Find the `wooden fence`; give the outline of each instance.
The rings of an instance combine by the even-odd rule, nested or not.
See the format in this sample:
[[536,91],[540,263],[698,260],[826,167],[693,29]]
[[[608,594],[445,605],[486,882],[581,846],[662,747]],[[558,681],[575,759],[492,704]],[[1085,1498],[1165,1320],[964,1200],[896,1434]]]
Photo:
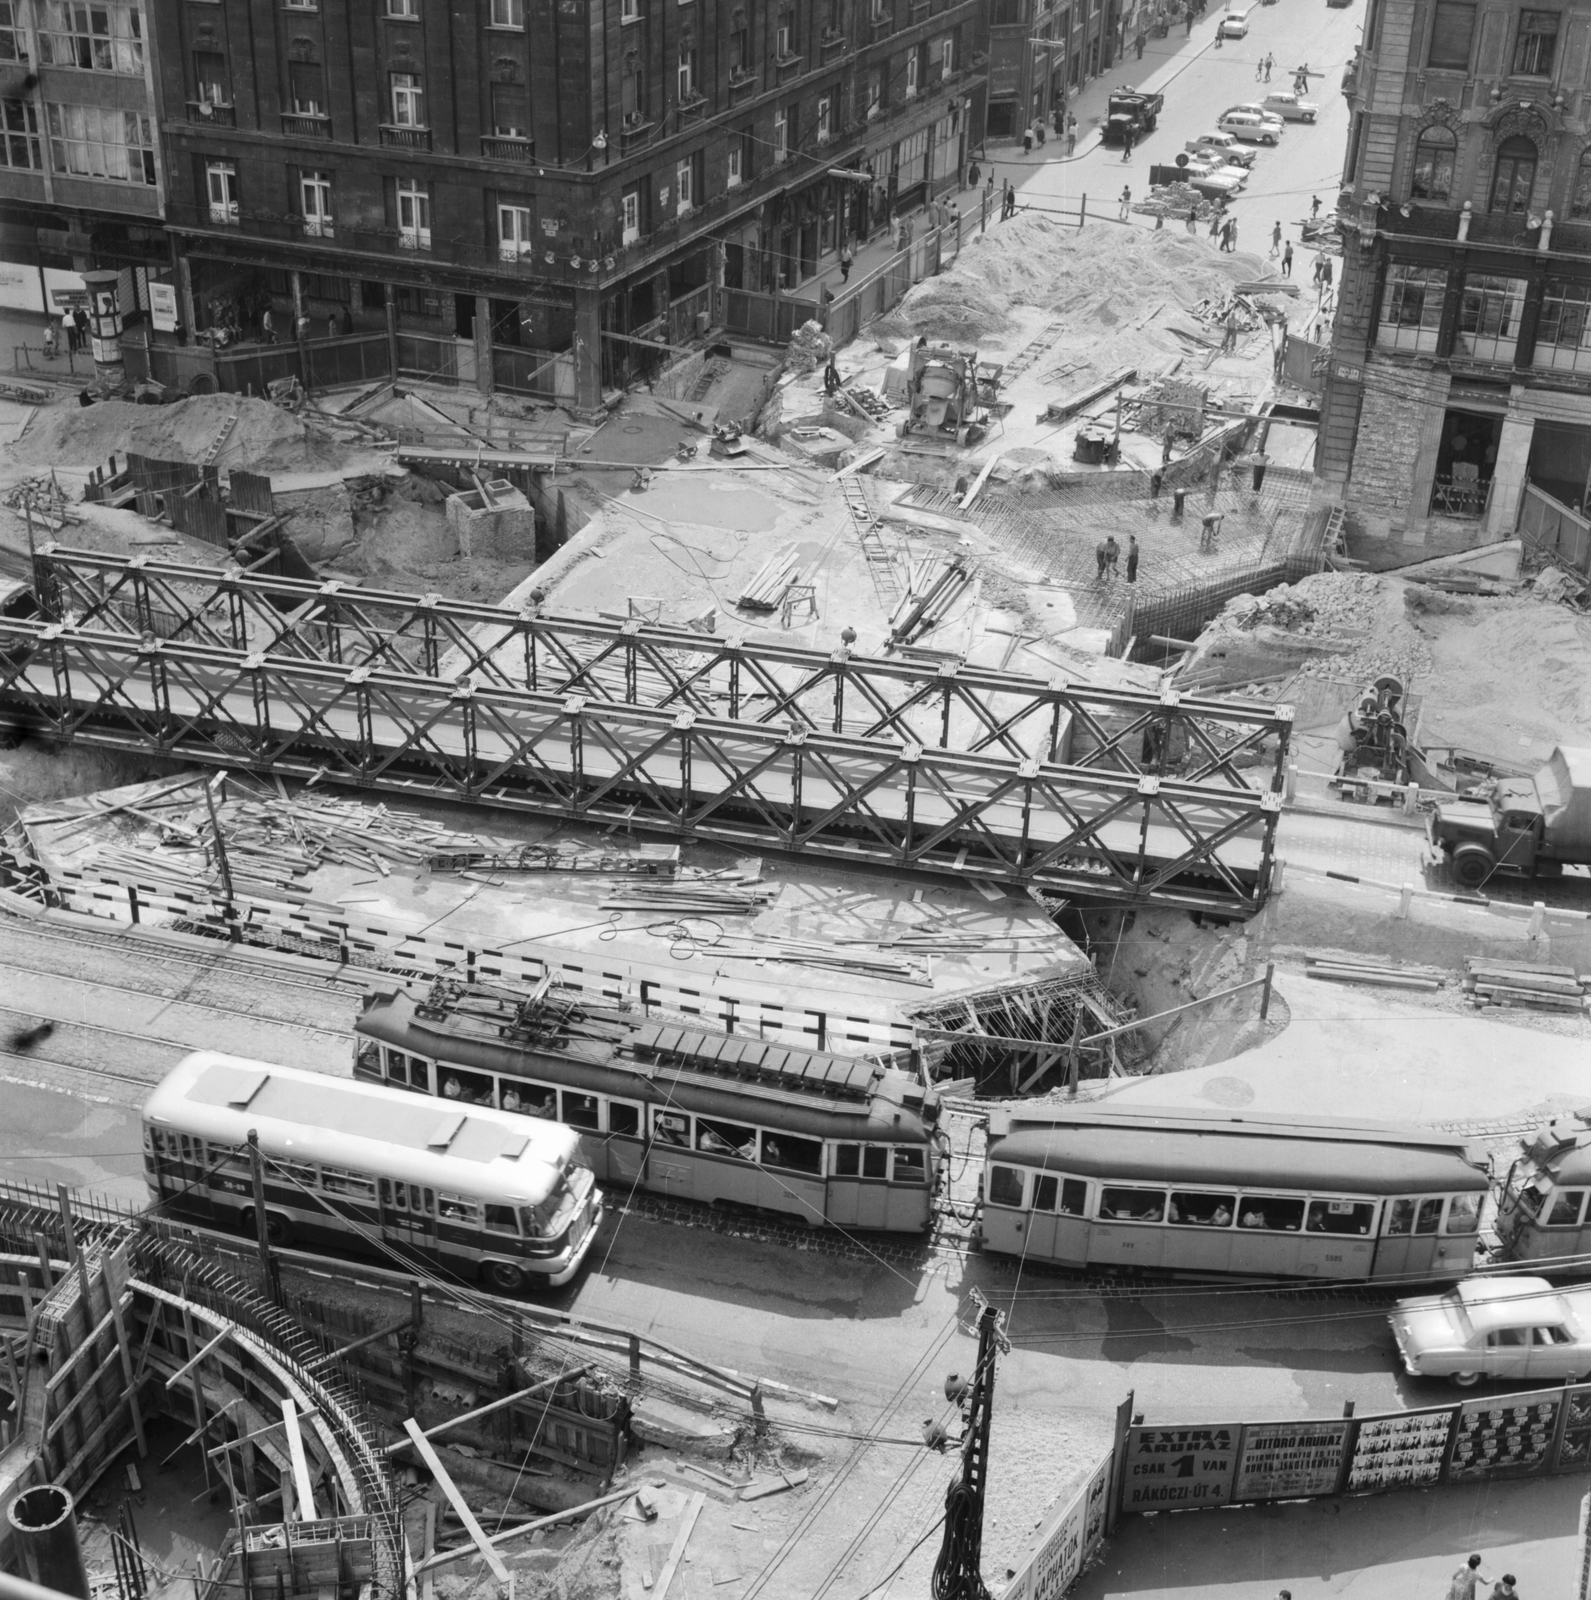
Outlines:
[[1558,565],[1591,578],[1591,522],[1534,484],[1527,483],[1522,491],[1517,529],[1522,540]]

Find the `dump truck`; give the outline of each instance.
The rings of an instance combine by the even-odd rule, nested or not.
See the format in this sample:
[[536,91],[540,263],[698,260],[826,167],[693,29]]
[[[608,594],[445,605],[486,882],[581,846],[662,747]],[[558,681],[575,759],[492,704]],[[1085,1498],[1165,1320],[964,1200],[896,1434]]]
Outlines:
[[1429,843],[1447,859],[1455,881],[1465,889],[1478,890],[1497,872],[1526,877],[1557,876],[1566,864],[1591,864],[1591,749],[1557,746],[1547,762],[1533,776],[1500,778],[1463,796],[1440,800],[1430,815],[1427,826]]
[[1102,129],[1102,143],[1109,145],[1120,145],[1129,131],[1136,144],[1156,128],[1158,116],[1164,107],[1164,96],[1158,93],[1144,94],[1124,87],[1110,93],[1107,106],[1107,116]]

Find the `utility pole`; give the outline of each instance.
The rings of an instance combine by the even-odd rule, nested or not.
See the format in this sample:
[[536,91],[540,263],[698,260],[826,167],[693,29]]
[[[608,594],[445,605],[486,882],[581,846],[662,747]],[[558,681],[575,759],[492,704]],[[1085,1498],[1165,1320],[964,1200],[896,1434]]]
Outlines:
[[[945,1380],[945,1398],[960,1407],[964,1421],[961,1470],[947,1487],[942,1547],[933,1571],[931,1589],[933,1600],[988,1600],[988,1592],[981,1575],[981,1552],[996,1353],[1010,1354],[1010,1344],[1001,1328],[1001,1316],[975,1288],[972,1293],[979,1310],[977,1367],[970,1382],[953,1373]],[[942,1450],[949,1441],[936,1424],[925,1427],[925,1443]]]
[[258,1251],[265,1278],[268,1297],[274,1305],[281,1305],[281,1290],[278,1266],[270,1246],[268,1217],[266,1210],[263,1155],[260,1149],[257,1129],[249,1129],[247,1136],[252,1182],[256,1234]]

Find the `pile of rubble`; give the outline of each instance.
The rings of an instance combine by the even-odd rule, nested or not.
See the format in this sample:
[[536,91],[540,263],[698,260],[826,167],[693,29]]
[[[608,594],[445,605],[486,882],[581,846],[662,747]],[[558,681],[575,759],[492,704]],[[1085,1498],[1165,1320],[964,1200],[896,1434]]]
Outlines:
[[784,369],[787,374],[808,375],[826,363],[834,348],[833,341],[816,320],[809,320],[796,329],[788,347]]
[[1131,206],[1136,214],[1184,219],[1191,209],[1197,220],[1208,220],[1217,210],[1216,204],[1185,181],[1152,187],[1148,198]]

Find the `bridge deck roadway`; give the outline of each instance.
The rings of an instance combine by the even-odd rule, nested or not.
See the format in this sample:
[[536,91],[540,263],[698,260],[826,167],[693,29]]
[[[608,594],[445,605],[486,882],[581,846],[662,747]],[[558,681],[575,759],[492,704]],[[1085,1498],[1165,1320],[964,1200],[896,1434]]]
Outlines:
[[700,717],[693,713],[533,694],[523,690],[461,688],[429,678],[301,660],[267,660],[213,647],[143,643],[124,635],[9,622],[0,625],[0,714],[93,742],[161,749],[198,760],[434,793],[572,817],[618,821],[750,846],[793,849],[1039,884],[1062,892],[1245,912],[1263,903],[1277,809],[1275,798],[1250,791],[1023,760],[1000,754],[967,754]]

